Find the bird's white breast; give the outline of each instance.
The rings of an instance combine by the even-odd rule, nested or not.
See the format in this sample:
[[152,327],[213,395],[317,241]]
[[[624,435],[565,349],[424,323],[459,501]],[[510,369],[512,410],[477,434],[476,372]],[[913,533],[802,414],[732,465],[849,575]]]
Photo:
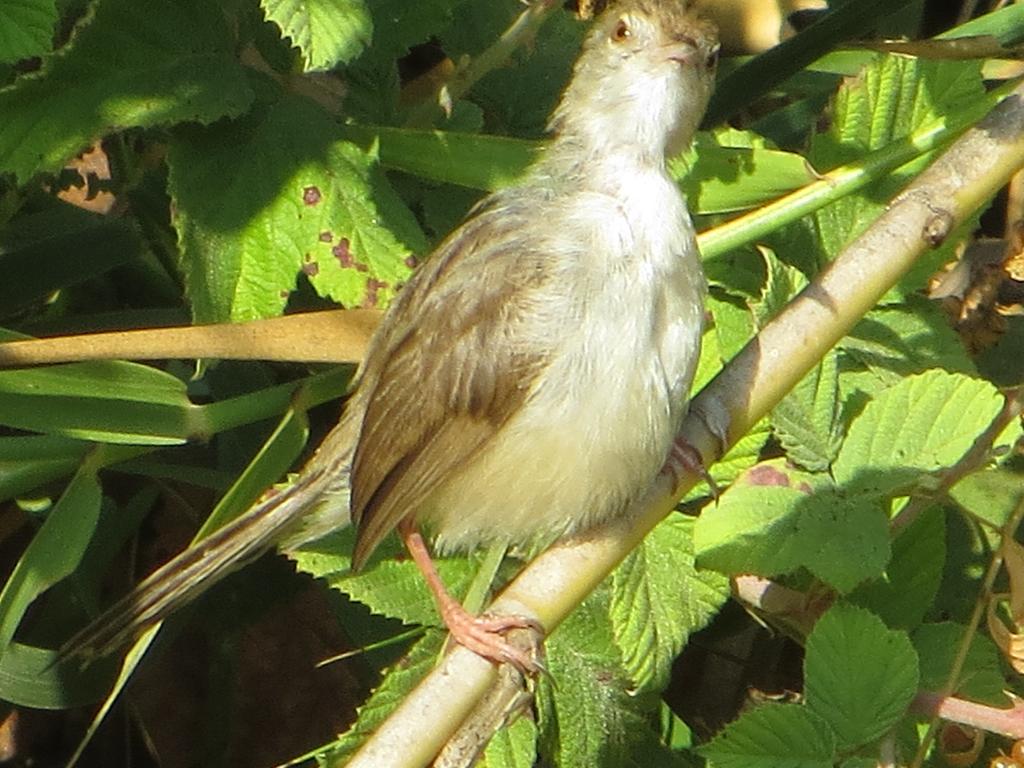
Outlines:
[[556,343],[554,359],[518,414],[505,425],[488,450],[444,487],[425,512],[425,521],[437,531],[441,549],[471,547],[484,538],[519,540],[548,537],[583,529],[619,513],[646,488],[663,464],[682,417],[699,350],[704,287],[690,219],[677,188],[662,172],[643,173],[623,174],[616,185],[579,193],[539,214],[561,220],[545,249],[555,261],[560,290],[550,291],[536,308],[535,342]]

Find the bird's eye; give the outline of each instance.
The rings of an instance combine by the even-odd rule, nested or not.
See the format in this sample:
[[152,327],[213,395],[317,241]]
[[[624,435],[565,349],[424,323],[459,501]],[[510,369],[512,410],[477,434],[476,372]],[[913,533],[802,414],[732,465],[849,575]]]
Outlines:
[[625,18],[620,18],[611,34],[612,41],[619,43],[624,42],[630,38],[632,34],[630,27]]

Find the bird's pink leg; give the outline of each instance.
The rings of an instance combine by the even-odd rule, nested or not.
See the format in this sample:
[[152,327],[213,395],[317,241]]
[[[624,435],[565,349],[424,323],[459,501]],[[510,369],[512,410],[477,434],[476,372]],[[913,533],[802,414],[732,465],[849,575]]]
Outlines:
[[404,521],[397,527],[409,553],[421,572],[434,597],[443,621],[456,642],[486,659],[498,663],[510,663],[525,675],[536,675],[541,669],[540,665],[525,651],[511,644],[502,634],[514,629],[530,629],[543,634],[543,629],[536,621],[518,616],[474,616],[449,594],[438,573],[422,536],[411,521]]

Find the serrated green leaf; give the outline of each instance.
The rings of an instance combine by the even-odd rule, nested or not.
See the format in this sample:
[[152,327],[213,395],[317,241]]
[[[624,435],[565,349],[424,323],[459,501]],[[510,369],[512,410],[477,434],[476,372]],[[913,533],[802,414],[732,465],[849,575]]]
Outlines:
[[[934,120],[945,117],[984,92],[979,63],[932,60],[895,55],[880,55],[862,71],[860,76],[844,85],[838,92],[829,131],[815,136],[808,159],[816,168],[827,169],[853,161],[867,152],[887,146]],[[874,189],[849,196],[819,211],[815,217],[823,246],[830,259],[863,231],[882,211],[888,199],[913,175],[920,171],[928,158],[922,157],[899,170]]]
[[807,640],[804,666],[805,696],[808,709],[829,724],[836,736],[838,749],[848,750],[875,740],[894,727],[907,710],[917,690],[919,678],[917,655],[906,633],[887,628],[880,619],[864,609],[845,604],[838,604],[829,610],[817,623]]
[[564,768],[588,768],[599,765],[629,766],[672,765],[673,757],[661,744],[650,723],[658,701],[655,696],[632,694],[630,682],[623,673],[618,650],[613,640],[605,591],[601,590],[576,609],[546,642],[548,668],[551,674],[551,682],[543,681],[539,702],[542,728],[548,732],[545,742],[550,744],[552,734],[557,733],[556,753],[546,758]]
[[326,70],[347,62],[360,53],[370,42],[373,31],[372,20],[363,0],[260,0],[267,19],[275,23],[300,51],[305,71]]
[[13,63],[26,58],[42,55],[50,50],[55,26],[58,16],[55,0],[8,0],[0,5],[0,63]]
[[865,580],[880,575],[890,559],[891,549],[887,515],[878,503],[860,498],[847,498],[831,491],[818,491],[802,501],[797,529],[797,539],[800,549],[802,563],[816,576],[842,593],[848,592]]
[[44,591],[73,572],[78,566],[89,542],[99,517],[101,494],[94,463],[87,461],[78,471],[19,560],[0,594],[0,657],[4,653],[14,636],[15,631],[29,605]]
[[709,743],[699,750],[709,760],[709,768],[832,768],[835,749],[834,738],[826,722],[804,707],[793,704],[767,702],[741,715],[739,719],[730,724]]
[[[959,680],[954,685],[952,691],[954,695],[1000,708],[1008,706],[1010,702],[1006,694],[1007,681],[1001,670],[1000,653],[990,638],[975,632],[963,664]],[[936,691],[945,691],[953,664],[960,651],[967,630],[964,626],[948,622],[921,625],[912,633],[911,639],[920,659],[920,687],[925,690]]]
[[625,670],[638,690],[661,690],[667,682],[671,664],[691,633],[703,627],[730,596],[729,580],[719,574],[695,569],[693,549],[693,519],[674,515],[661,522],[613,573],[610,615],[616,643],[621,651]]
[[945,518],[940,509],[932,508],[921,515],[892,542],[892,554],[883,577],[862,585],[848,597],[849,601],[874,612],[891,628],[909,630],[918,625],[931,607],[941,582],[946,558]]
[[1012,467],[1000,466],[969,474],[950,488],[949,494],[954,501],[969,513],[989,523],[997,528],[1003,528],[1011,513],[1024,501],[1024,478]]
[[533,768],[537,762],[537,727],[533,720],[525,717],[519,717],[511,725],[501,729],[492,737],[479,764],[483,768]]
[[758,300],[750,304],[757,328],[762,328],[798,294],[808,283],[807,276],[794,267],[779,260],[771,249],[763,246],[757,248],[766,268],[766,279]]
[[218,7],[198,0],[155,0],[142,4],[126,0],[107,0],[97,4],[94,15],[68,45],[46,61],[41,72],[24,76],[0,93],[0,113],[5,116],[0,126],[0,170],[13,172],[22,183],[39,171],[53,171],[99,136],[116,129],[164,125],[184,121],[210,122],[222,117],[240,114],[252,101],[252,92],[242,67],[233,54],[235,42]]
[[335,742],[324,746],[320,757],[331,765],[344,765],[361,745],[434,667],[446,639],[445,634],[438,631],[429,633],[415,644],[401,661],[386,672],[381,683],[358,710],[357,720],[350,729]]
[[847,355],[868,368],[878,379],[879,385],[867,392],[872,395],[908,376],[935,368],[972,375],[976,373],[976,368],[958,336],[936,303],[919,299],[910,299],[901,305],[876,308],[866,315],[840,343],[840,347]]
[[[375,613],[397,619],[407,624],[417,624],[425,626],[441,626],[441,620],[437,612],[433,597],[426,585],[420,572],[411,561],[398,562],[392,559],[383,559],[375,566],[357,574],[341,575],[327,579],[330,585],[343,591],[368,607]],[[473,566],[463,558],[436,558],[434,562],[445,586],[452,595],[458,597],[464,594],[473,578]]]
[[706,305],[714,321],[713,329],[717,339],[721,357],[726,361],[734,357],[753,336],[755,328],[752,316],[748,308],[741,305],[737,300],[725,300],[713,294],[707,298]]
[[772,486],[753,486],[736,483],[725,491],[715,505],[704,510],[694,527],[694,545],[698,564],[725,573],[752,573],[769,576],[794,570],[802,563],[802,556],[796,536],[799,519],[799,505],[807,499],[806,493],[791,488]]
[[881,573],[890,556],[887,517],[877,504],[846,498],[830,488],[788,487],[789,479],[779,472],[768,474],[755,468],[745,476],[752,483],[738,481],[720,497],[718,504],[705,510],[696,523],[694,539],[698,564],[729,574],[751,573],[771,577],[805,567],[820,579],[845,593],[864,580]]
[[[830,129],[812,140],[809,161],[817,168],[826,170],[856,160],[868,152],[889,146],[935,120],[953,121],[956,116],[984,94],[980,62],[931,60],[897,55],[878,55],[855,80],[848,81],[837,93]],[[933,158],[933,153],[925,153],[865,189],[842,198],[816,212],[814,218],[825,260],[830,260],[865,230],[882,212],[890,199]],[[974,227],[972,222],[919,262],[892,294],[899,298],[917,291],[924,276],[948,258],[957,244]]]
[[[801,380],[773,410],[771,415],[773,431],[792,461],[812,471],[821,471],[827,468],[839,450],[841,425],[838,419],[838,370],[835,352],[829,352],[818,365]],[[759,251],[766,268],[766,281],[759,300],[750,304],[757,327],[762,327],[796,296],[808,283],[807,277],[799,269],[781,262],[768,247],[760,247]]]
[[1003,398],[991,384],[961,375],[936,370],[908,378],[885,391],[869,403],[851,426],[833,467],[834,479],[850,493],[887,493],[921,481],[928,474],[955,464],[972,445],[978,435],[987,428],[1002,408]]
[[[170,188],[175,204],[174,223],[181,240],[185,274],[194,314],[198,321],[244,320],[280,314],[301,271],[320,294],[348,306],[385,303],[411,271],[405,260],[414,252],[425,253],[426,241],[410,213],[388,185],[372,157],[342,138],[333,121],[312,103],[298,97],[284,96],[277,102],[255,109],[244,120],[181,133],[169,154]],[[250,162],[253,156],[264,158],[260,164]]]
[[772,411],[771,417],[774,434],[792,461],[811,471],[825,471],[837,455],[841,444],[842,434],[842,423],[839,417],[839,382],[838,357],[834,350],[827,353],[818,365],[801,380]]
[[[427,626],[442,626],[433,598],[417,567],[410,560],[395,560],[400,548],[389,540],[382,545],[381,557],[360,573],[352,573],[350,556],[354,541],[354,529],[348,529],[324,537],[288,554],[295,562],[299,570],[326,581],[329,586],[338,589],[369,608],[373,613],[397,619],[405,623]],[[475,571],[473,563],[464,558],[435,558],[434,562],[448,591],[456,597],[462,596],[472,582]]]
[[[586,28],[569,14],[555,13],[550,16],[538,31],[531,45],[518,47],[506,65],[491,70],[472,88],[469,97],[484,110],[497,133],[533,138],[543,134],[550,114],[570,74],[572,63],[579,49]],[[496,4],[491,0],[467,0],[461,4],[450,25],[437,35],[452,61],[460,61],[462,56],[474,57],[499,38],[524,9],[518,4]],[[523,88],[521,83],[530,83],[530,88]]]

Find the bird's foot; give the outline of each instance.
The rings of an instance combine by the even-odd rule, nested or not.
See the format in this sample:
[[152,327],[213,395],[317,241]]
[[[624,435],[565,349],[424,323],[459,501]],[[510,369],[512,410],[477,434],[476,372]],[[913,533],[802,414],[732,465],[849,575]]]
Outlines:
[[[540,640],[545,634],[543,626],[536,619],[512,615],[495,615],[475,616],[467,611],[447,590],[437,571],[423,538],[410,520],[400,522],[398,529],[412,558],[420,570],[435,599],[440,614],[454,641],[482,657],[498,664],[509,663],[525,676],[534,676],[545,670],[537,660],[540,654]],[[510,632],[528,630],[529,651],[512,643],[506,636]]]
[[[454,641],[484,658],[497,663],[509,663],[525,676],[534,677],[545,670],[538,660],[540,653],[540,639],[545,634],[542,626],[536,621],[525,617],[506,615],[493,615],[473,616],[454,600],[442,608],[442,617]],[[529,650],[511,641],[506,635],[515,630],[529,630],[528,643],[532,646]]]
[[673,487],[678,487],[683,474],[695,474],[702,478],[708,485],[713,498],[717,500],[720,494],[720,489],[705,466],[702,454],[681,436],[677,436],[672,445],[662,471],[668,474],[673,483]]

